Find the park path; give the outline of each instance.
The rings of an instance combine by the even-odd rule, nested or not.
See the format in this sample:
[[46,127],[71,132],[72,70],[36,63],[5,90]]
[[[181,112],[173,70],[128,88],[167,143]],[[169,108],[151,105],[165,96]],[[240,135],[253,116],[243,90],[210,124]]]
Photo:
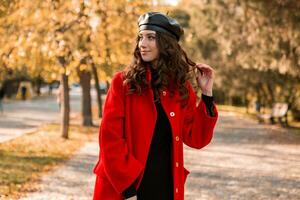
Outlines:
[[239,200],[243,199],[252,200],[276,200],[300,200],[300,133],[296,134],[276,126],[265,125],[261,125],[254,121],[232,113],[227,113],[221,112],[220,120],[218,122],[214,138],[211,144],[200,151],[188,148],[185,148],[185,159],[186,167],[191,171],[186,186],[186,200],[215,200],[220,199],[229,200]]
[[[0,143],[13,139],[27,133],[36,131],[38,127],[47,123],[60,123],[60,113],[58,104],[56,100],[56,95],[51,96],[43,96],[32,99],[29,99],[25,101],[18,101],[14,100],[10,101],[4,101],[4,112],[0,114]],[[81,106],[81,88],[73,88],[70,92],[71,118],[75,117],[80,112]],[[95,89],[91,93],[93,100],[93,104],[96,105]],[[103,94],[103,100],[105,97]]]
[[93,187],[95,182],[95,177],[92,173],[93,167],[97,160],[98,154],[98,145],[96,139],[95,141],[86,143],[74,156],[74,157],[67,162],[62,166],[57,168],[46,175],[41,179],[41,183],[39,186],[39,190],[33,193],[28,194],[27,196],[20,199],[25,200],[91,200],[92,198]]
[[[220,112],[220,116],[212,143],[201,151],[185,147],[185,167],[191,171],[186,184],[186,200],[253,200],[270,200],[268,199],[296,200],[300,199],[300,134],[291,133],[276,126],[265,125],[261,125],[252,120],[243,118],[236,114],[227,112]],[[96,141],[87,144],[64,166],[57,169],[49,173],[41,180],[40,191],[30,194],[25,200],[60,199],[81,199],[79,200],[92,199],[92,195],[95,177],[91,171],[97,159],[98,151],[98,145]]]

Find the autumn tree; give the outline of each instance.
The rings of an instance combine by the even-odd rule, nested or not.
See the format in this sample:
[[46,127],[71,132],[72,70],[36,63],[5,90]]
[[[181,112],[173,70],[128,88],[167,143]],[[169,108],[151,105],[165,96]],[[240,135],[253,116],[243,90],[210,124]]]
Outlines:
[[299,87],[299,40],[299,1],[293,1],[248,1],[230,0],[220,1],[216,0],[206,1],[200,1],[190,0],[184,2],[177,8],[179,11],[184,12],[188,15],[187,21],[189,25],[185,33],[184,46],[191,56],[201,62],[207,62],[217,69],[217,77],[215,91],[215,96],[218,101],[231,104],[247,105],[253,99],[258,99],[265,105],[269,106],[278,101],[287,102],[294,113],[300,108],[299,101],[300,92]]

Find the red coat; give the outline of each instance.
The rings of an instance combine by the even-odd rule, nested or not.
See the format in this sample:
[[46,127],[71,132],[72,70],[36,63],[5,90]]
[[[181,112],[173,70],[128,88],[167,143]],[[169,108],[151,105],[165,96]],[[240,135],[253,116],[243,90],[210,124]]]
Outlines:
[[[93,171],[97,175],[94,193],[94,200],[119,200],[123,199],[121,193],[134,183],[137,189],[142,179],[155,126],[157,116],[152,89],[148,89],[140,95],[136,94],[125,95],[128,87],[123,85],[123,74],[120,72],[113,77],[111,86],[108,92],[104,106],[103,117],[99,130],[100,151],[99,160]],[[182,109],[176,100],[179,96],[178,92],[171,98],[168,91],[162,91],[160,94],[161,103],[168,117],[172,129],[173,141],[172,149],[174,192],[174,200],[184,200],[184,184],[189,171],[184,168],[183,157],[183,143],[191,147],[199,149],[207,145],[211,141],[218,114],[214,104],[215,117],[208,116],[204,102],[202,100],[196,107],[196,95],[189,83],[189,94],[188,106]],[[151,78],[151,74],[149,69],[147,72],[147,79],[150,84]]]

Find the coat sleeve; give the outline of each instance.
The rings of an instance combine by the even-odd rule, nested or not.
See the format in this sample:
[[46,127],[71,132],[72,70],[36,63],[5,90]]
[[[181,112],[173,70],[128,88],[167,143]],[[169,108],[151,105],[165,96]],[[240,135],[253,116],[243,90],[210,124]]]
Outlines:
[[122,73],[120,72],[113,77],[112,82],[105,101],[103,112],[103,116],[100,128],[99,139],[100,143],[101,159],[102,159],[106,176],[117,192],[121,193],[131,185],[137,178],[140,174],[143,168],[142,164],[137,160],[135,158],[130,152],[127,145],[124,134],[124,124],[125,110],[124,106],[125,96],[125,87],[123,86],[123,82]]
[[184,114],[183,131],[183,142],[190,147],[200,149],[209,144],[213,136],[214,128],[218,118],[218,114],[217,109],[215,104],[213,102],[213,108],[214,116],[210,116],[207,112],[206,106],[203,100],[201,100],[197,107],[196,102],[196,95],[190,83],[188,83],[189,97],[186,109]]

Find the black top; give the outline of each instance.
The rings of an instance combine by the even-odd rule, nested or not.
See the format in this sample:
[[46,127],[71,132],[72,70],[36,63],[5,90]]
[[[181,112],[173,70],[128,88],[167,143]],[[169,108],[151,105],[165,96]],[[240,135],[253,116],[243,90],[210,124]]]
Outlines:
[[[172,150],[172,130],[167,116],[159,100],[155,95],[154,100],[157,112],[157,117],[156,124],[149,152],[144,174],[138,192],[132,184],[128,189],[123,192],[123,195],[126,199],[137,195],[138,200],[169,199],[173,199],[173,184],[171,152]],[[214,116],[213,109],[213,98],[208,96],[202,95],[203,101],[205,102],[209,116]],[[152,71],[152,80],[155,81],[158,77],[156,71]],[[153,93],[155,94],[154,90],[156,90],[153,87]]]
[[172,133],[170,124],[168,119],[164,111],[162,106],[158,100],[155,104],[158,113],[157,118],[155,129],[152,140],[151,146],[149,152],[146,166],[143,178],[139,188],[137,192],[137,198],[143,200],[166,199],[173,199],[173,187],[171,159],[172,139]]

